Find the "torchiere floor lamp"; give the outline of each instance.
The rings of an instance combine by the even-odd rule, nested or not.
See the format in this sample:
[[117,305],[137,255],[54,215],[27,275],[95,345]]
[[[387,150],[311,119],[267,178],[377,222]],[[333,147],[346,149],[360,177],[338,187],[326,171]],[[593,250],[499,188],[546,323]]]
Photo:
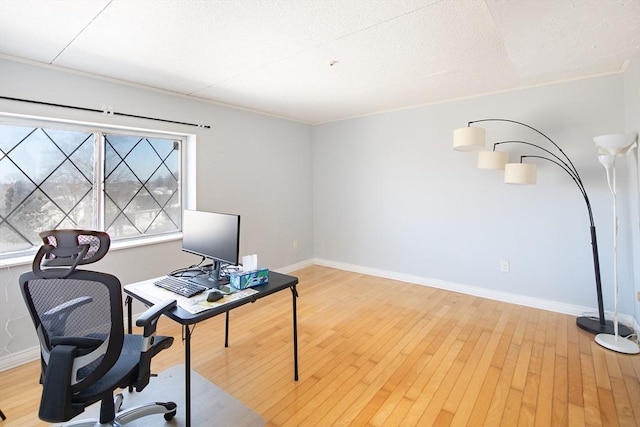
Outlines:
[[[514,120],[504,119],[483,119],[468,122],[467,127],[456,129],[454,133],[454,150],[461,151],[480,151],[478,159],[478,167],[485,169],[505,169],[505,183],[512,184],[536,184],[536,164],[522,163],[525,158],[541,159],[552,163],[564,170],[572,179],[577,186],[586,204],[590,225],[590,230],[598,309],[598,318],[583,316],[577,318],[576,323],[582,329],[595,334],[604,333],[612,334],[614,330],[613,321],[605,319],[604,313],[596,231],[590,202],[585,187],[575,166],[560,146],[543,133],[529,125]],[[480,127],[474,127],[470,125],[481,122],[501,122],[513,124],[525,127],[544,137],[551,145],[548,149],[533,143],[517,140],[507,140],[494,143],[491,151],[486,151],[485,134],[485,129]],[[550,157],[543,155],[520,155],[520,163],[508,163],[508,153],[496,151],[496,147],[502,144],[520,144],[540,150]],[[620,334],[624,336],[633,333],[630,329],[620,324]]]
[[636,144],[636,133],[624,135],[604,135],[594,138],[594,141],[599,150],[598,159],[605,169],[607,174],[607,181],[613,200],[613,277],[614,299],[614,333],[601,333],[595,336],[595,341],[602,346],[611,350],[628,354],[636,354],[640,353],[640,348],[638,344],[626,338],[626,334],[620,335],[618,316],[618,286],[617,263],[617,244],[618,228],[617,205],[616,172],[616,157],[627,155]]

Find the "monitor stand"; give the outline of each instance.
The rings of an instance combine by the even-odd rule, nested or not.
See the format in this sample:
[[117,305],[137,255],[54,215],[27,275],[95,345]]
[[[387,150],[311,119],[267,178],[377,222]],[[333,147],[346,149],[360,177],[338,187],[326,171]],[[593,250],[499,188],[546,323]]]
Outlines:
[[225,277],[220,277],[221,263],[218,261],[214,260],[210,272],[207,274],[203,274],[196,276],[190,277],[186,280],[211,289],[217,289],[225,292],[229,292],[229,279]]

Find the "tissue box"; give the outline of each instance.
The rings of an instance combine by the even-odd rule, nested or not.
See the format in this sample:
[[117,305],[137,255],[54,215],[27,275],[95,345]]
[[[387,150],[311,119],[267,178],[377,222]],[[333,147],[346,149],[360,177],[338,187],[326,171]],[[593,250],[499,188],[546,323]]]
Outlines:
[[230,280],[230,284],[233,288],[241,290],[250,287],[263,285],[268,283],[269,279],[269,270],[266,268],[256,270],[247,272],[234,272],[229,275]]

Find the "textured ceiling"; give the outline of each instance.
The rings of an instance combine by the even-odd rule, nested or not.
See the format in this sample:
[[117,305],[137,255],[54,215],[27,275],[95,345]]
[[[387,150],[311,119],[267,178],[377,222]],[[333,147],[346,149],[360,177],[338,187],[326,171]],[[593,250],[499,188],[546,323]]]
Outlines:
[[604,73],[620,72],[629,58],[640,55],[640,0],[615,1],[467,0],[316,0],[160,1],[124,0],[65,1],[0,0],[0,56],[30,60],[268,113],[314,124],[388,110]]

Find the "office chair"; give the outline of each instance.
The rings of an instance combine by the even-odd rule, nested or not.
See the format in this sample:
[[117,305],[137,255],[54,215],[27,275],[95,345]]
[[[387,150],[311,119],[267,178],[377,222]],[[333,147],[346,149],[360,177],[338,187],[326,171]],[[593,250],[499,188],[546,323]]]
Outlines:
[[173,344],[173,337],[156,336],[156,326],[160,315],[176,305],[175,300],[153,306],[137,319],[136,325],[144,328],[143,335],[124,334],[121,282],[114,275],[76,269],[77,266],[98,261],[107,253],[110,243],[108,233],[83,230],[53,230],[40,233],[43,243],[33,260],[33,271],[22,274],[19,279],[21,291],[35,326],[41,349],[41,383],[43,387],[38,417],[47,422],[64,422],[80,414],[91,404],[101,401],[99,420],[85,420],[73,422],[67,426],[119,426],[149,414],[164,414],[165,420],[171,420],[176,415],[176,404],[172,402],[160,402],[134,407],[118,413],[123,402],[122,394],[114,395],[116,388],[135,387],[139,392],[149,383],[151,358]]

